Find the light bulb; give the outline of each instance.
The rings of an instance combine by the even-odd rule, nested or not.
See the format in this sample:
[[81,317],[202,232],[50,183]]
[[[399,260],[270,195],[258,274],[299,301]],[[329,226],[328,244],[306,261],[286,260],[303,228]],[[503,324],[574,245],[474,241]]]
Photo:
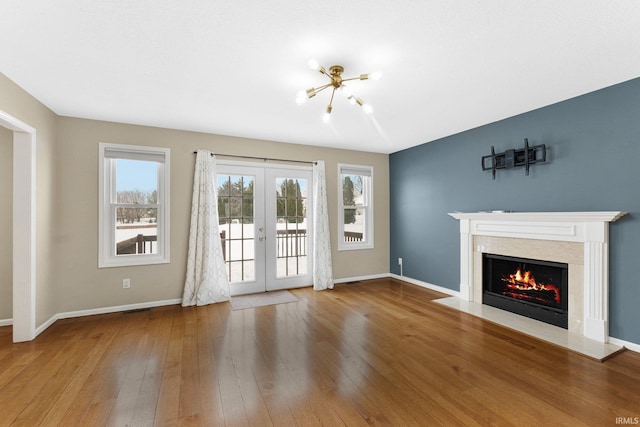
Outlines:
[[308,61],[308,65],[311,69],[316,70],[318,70],[320,65],[316,59],[313,58]]
[[369,74],[369,78],[373,80],[380,80],[382,77],[382,73],[378,71],[378,72],[371,73]]
[[325,113],[322,118],[323,123],[328,123],[330,120],[330,113]]
[[306,91],[302,90],[298,92],[296,98],[296,103],[299,105],[303,104],[307,101],[308,97],[307,96]]
[[363,111],[368,114],[369,114],[373,113],[373,109],[369,104],[366,104],[362,105]]

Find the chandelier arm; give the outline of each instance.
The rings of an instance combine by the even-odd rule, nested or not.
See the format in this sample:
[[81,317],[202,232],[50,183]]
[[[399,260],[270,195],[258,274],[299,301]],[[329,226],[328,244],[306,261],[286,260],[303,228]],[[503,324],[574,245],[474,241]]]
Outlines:
[[325,75],[330,78],[332,77],[330,73],[328,73],[324,67],[320,66],[318,69],[318,70],[321,74]]
[[342,79],[342,82],[357,80],[362,80],[359,76],[358,77],[354,77],[350,78]]
[[334,87],[331,95],[330,102],[328,108],[329,106],[329,111],[331,110],[332,106],[332,104],[336,90],[336,88]]
[[333,85],[331,84],[333,83],[328,83],[322,86],[318,87],[316,93],[317,93]]
[[316,94],[333,85],[331,84],[333,83],[330,83],[326,84],[317,88],[312,88],[310,89],[314,91],[314,94]]

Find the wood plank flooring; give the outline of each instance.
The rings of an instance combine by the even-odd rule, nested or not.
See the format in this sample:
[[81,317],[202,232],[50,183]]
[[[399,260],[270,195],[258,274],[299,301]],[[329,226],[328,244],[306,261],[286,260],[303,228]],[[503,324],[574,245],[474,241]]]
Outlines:
[[11,344],[11,327],[0,328],[0,426],[331,426],[532,425],[620,425],[620,417],[640,417],[640,354],[628,350],[601,363],[432,302],[445,295],[392,279],[382,279],[336,286],[333,291],[315,292],[310,288],[292,290],[299,302],[235,311],[226,303],[194,308],[166,307],[130,314],[110,314],[58,321],[31,343]]

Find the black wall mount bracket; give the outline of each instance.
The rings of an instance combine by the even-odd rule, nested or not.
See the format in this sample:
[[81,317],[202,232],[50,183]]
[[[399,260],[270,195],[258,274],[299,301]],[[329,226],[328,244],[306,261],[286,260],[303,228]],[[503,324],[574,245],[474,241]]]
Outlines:
[[486,156],[482,156],[481,162],[483,171],[491,170],[494,181],[497,169],[508,169],[516,167],[525,166],[526,175],[529,176],[529,166],[538,163],[542,163],[546,161],[546,146],[542,144],[530,147],[527,138],[524,139],[525,146],[521,149],[510,149],[500,153],[495,153],[493,145],[491,148],[491,154]]

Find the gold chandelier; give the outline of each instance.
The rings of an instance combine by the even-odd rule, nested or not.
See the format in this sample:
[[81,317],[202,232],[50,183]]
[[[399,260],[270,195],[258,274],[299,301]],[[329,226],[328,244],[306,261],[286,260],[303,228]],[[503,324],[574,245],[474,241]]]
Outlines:
[[357,77],[343,78],[344,67],[340,65],[334,65],[330,67],[328,73],[325,68],[312,59],[309,63],[310,68],[315,69],[330,79],[329,83],[318,87],[314,87],[298,93],[297,103],[302,104],[320,92],[330,87],[332,88],[330,100],[323,117],[323,121],[328,122],[332,109],[332,104],[336,90],[340,89],[345,95],[351,104],[357,104],[362,107],[365,112],[369,114],[373,112],[373,108],[358,97],[352,94],[344,83],[344,82],[356,80],[364,80],[371,79],[376,80],[381,77],[381,73],[361,74]]

